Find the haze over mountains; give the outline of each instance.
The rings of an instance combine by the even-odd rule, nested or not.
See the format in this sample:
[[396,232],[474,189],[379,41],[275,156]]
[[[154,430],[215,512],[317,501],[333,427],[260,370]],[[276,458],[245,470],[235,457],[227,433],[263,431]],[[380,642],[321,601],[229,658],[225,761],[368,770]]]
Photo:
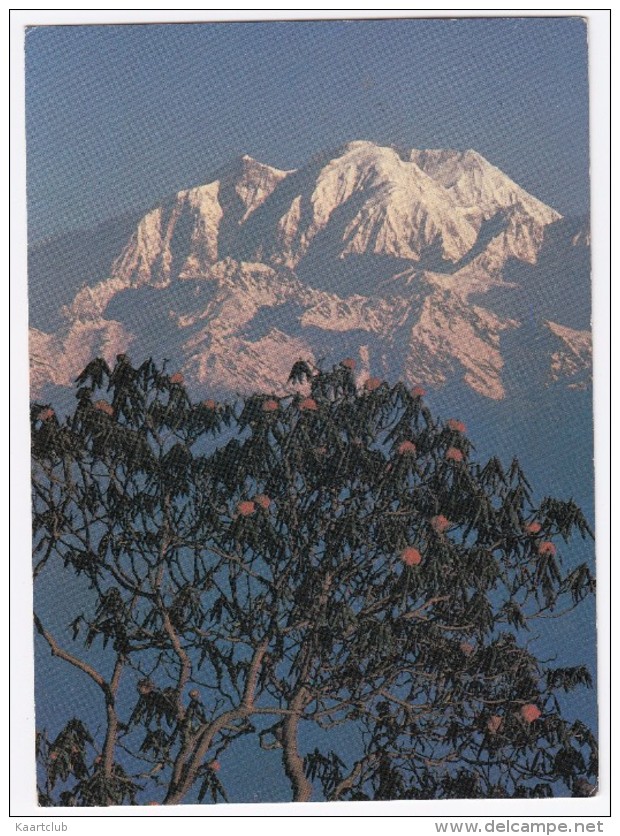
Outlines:
[[182,371],[194,394],[222,395],[258,390],[282,393],[291,365],[300,358],[335,362],[346,355],[357,358],[360,377],[371,374],[437,389],[457,382],[494,401],[509,397],[525,385],[588,388],[591,364],[588,229],[540,202],[474,151],[396,149],[358,140],[331,154],[319,155],[298,171],[282,171],[244,156],[210,178],[206,184],[179,192],[142,216],[119,219],[88,235],[57,240],[31,250],[29,261],[31,305],[31,386],[33,397],[42,398],[54,387],[68,387],[92,356],[103,355],[110,361],[122,351],[138,362],[149,356],[170,361],[169,369]]

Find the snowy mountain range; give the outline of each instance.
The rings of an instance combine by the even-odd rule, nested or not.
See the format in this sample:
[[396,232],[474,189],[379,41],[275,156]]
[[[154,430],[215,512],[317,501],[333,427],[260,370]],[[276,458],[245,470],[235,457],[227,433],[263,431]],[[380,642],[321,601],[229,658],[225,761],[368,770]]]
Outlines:
[[138,218],[119,219],[91,233],[71,236],[33,248],[29,256],[31,384],[33,397],[42,398],[53,387],[68,387],[92,356],[103,355],[110,363],[122,351],[138,362],[149,356],[169,360],[169,370],[182,371],[194,394],[222,395],[259,390],[282,393],[291,366],[299,358],[333,363],[345,356],[355,357],[360,380],[370,374],[436,389],[457,380],[488,399],[501,400],[517,391],[526,368],[529,384],[588,388],[592,353],[589,326],[589,236],[586,227],[566,218],[531,195],[475,151],[395,149],[357,140],[332,153],[319,156],[298,170],[283,171],[244,156],[196,187],[181,191]]

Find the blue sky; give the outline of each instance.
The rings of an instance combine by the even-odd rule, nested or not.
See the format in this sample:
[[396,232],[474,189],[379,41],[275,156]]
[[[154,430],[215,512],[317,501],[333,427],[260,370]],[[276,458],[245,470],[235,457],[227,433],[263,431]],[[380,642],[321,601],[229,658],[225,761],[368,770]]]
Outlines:
[[30,29],[26,38],[26,85],[29,234],[31,241],[96,224],[130,209],[147,207],[173,191],[205,181],[215,169],[242,152],[279,167],[298,167],[314,154],[358,138],[413,147],[474,147],[533,193],[565,214],[581,214],[588,210],[587,32],[582,19],[560,18],[285,22],[142,25],[47,26]]

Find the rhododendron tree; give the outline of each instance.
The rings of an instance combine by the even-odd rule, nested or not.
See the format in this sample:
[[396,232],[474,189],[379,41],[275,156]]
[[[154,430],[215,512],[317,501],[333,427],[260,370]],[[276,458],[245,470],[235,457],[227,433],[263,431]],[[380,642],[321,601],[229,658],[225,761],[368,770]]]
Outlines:
[[[575,561],[566,545],[574,534],[589,537],[587,522],[572,501],[535,498],[518,462],[478,461],[469,435],[433,417],[420,392],[372,378],[358,386],[349,360],[325,372],[301,361],[293,367],[291,395],[262,393],[234,403],[192,400],[178,372],[170,376],[149,361],[135,369],[123,354],[111,370],[102,359],[91,362],[78,379],[76,410],[63,420],[49,404],[32,406],[34,572],[37,586],[50,578],[78,578],[85,585],[67,634],[51,628],[43,606],[34,618],[40,647],[91,683],[95,695],[80,717],[63,717],[58,729],[38,733],[40,801],[47,805],[175,804],[226,799],[231,788],[228,765],[242,739],[254,739],[268,758],[281,757],[282,782],[293,800],[420,799],[581,795],[596,783],[596,741],[584,722],[563,717],[561,693],[591,683],[586,667],[560,667],[537,657],[529,629],[539,616],[561,616],[594,590],[589,567]],[[233,770],[239,782],[246,766],[240,761]]]

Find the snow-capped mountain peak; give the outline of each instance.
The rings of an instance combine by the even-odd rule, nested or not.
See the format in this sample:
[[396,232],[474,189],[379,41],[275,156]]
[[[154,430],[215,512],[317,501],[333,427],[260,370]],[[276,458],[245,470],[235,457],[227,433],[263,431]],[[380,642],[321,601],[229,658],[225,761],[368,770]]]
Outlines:
[[455,202],[462,207],[482,211],[485,220],[493,216],[499,211],[509,209],[514,207],[527,214],[543,226],[560,219],[561,215],[521,188],[505,174],[472,148],[464,151],[436,150],[413,150],[410,157],[424,171],[447,191]]
[[[487,398],[505,397],[503,335],[520,330],[520,316],[503,315],[497,294],[509,294],[514,284],[506,280],[506,269],[515,263],[542,281],[536,266],[561,215],[528,193],[476,151],[398,149],[356,140],[295,170],[278,169],[244,154],[203,184],[180,191],[147,212],[135,226],[105,277],[84,276],[82,286],[62,309],[63,325],[54,335],[32,329],[33,386],[39,393],[49,382],[68,386],[89,351],[108,356],[131,347],[132,354],[173,358],[198,388],[220,392],[260,388],[274,392],[282,386],[286,368],[299,358],[357,356],[364,369],[436,387],[457,378]],[[557,336],[573,354],[585,355],[570,334],[571,322],[552,327],[540,317],[540,328]],[[571,365],[555,345],[554,374]]]

